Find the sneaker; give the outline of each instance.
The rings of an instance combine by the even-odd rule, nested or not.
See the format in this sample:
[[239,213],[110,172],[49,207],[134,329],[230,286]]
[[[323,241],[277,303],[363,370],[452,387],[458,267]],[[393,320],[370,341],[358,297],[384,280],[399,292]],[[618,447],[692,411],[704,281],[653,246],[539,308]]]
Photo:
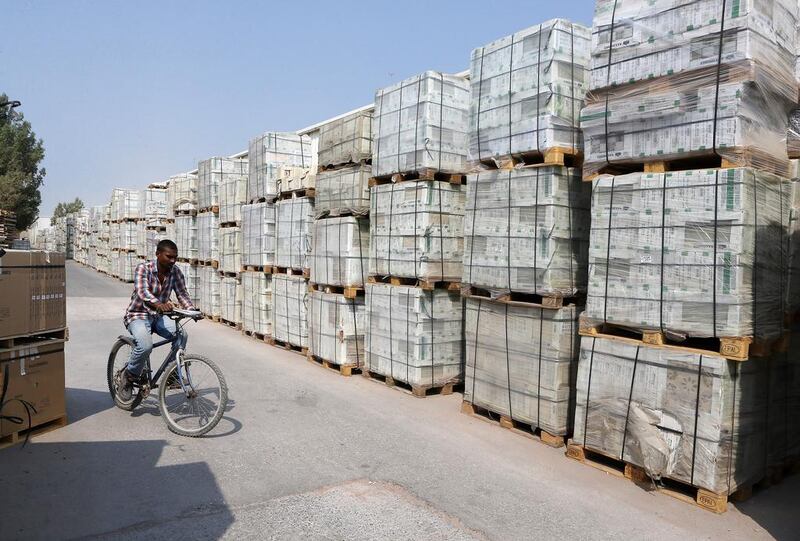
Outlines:
[[127,369],[122,369],[119,374],[119,382],[117,388],[117,395],[120,401],[127,402],[131,400],[133,396],[133,377],[128,373]]

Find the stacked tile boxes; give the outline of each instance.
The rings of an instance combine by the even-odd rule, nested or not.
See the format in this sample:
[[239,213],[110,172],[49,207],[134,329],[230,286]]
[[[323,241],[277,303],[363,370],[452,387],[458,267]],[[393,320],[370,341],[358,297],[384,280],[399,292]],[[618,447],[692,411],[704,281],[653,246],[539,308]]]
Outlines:
[[431,388],[447,393],[463,379],[462,330],[463,306],[457,289],[462,275],[464,200],[463,174],[467,167],[467,139],[469,107],[469,87],[466,78],[429,71],[376,92],[373,122],[373,147],[370,205],[370,278],[366,288],[367,324],[365,375],[383,377],[388,382],[409,385],[417,396],[424,396]]
[[320,126],[318,137],[318,165],[315,207],[316,220],[313,225],[310,277],[311,286],[309,315],[310,355],[314,358],[339,369],[341,374],[349,376],[354,368],[361,368],[364,363],[364,342],[366,315],[364,300],[364,287],[367,278],[369,245],[369,179],[371,170],[372,146],[372,109],[355,112]]
[[221,284],[220,302],[221,306],[221,317],[227,324],[241,329],[242,317],[242,304],[243,294],[241,277],[243,240],[242,225],[242,207],[246,200],[247,176],[243,170],[242,174],[228,175],[222,179],[219,188],[219,245],[220,258],[219,269]]
[[171,214],[168,209],[168,191],[166,183],[152,183],[143,191],[141,198],[142,203],[141,218],[139,224],[137,244],[137,254],[141,262],[153,258],[159,241],[167,238],[167,227]]
[[122,189],[116,188],[112,192],[109,208],[110,222],[109,226],[110,246],[110,274],[126,282],[132,282],[134,278],[134,272],[137,262],[136,252],[137,244],[137,225],[141,218],[143,209],[142,200],[142,192],[135,189]]
[[578,121],[588,75],[590,29],[562,20],[552,20],[500,39],[473,51],[471,64],[470,157],[474,172],[468,178],[464,226],[465,238],[462,291],[466,298],[465,329],[466,357],[464,411],[496,414],[506,426],[526,426],[549,445],[560,446],[572,430],[575,374],[578,354],[578,318],[586,291],[588,264],[586,257],[590,225],[589,188],[582,180],[579,166],[582,144]]
[[281,167],[298,167],[304,169],[312,168],[313,160],[312,144],[310,138],[291,133],[268,132],[255,138],[250,141],[248,154],[249,168],[246,195],[246,199],[250,203],[276,200],[280,192],[278,180]]
[[586,149],[584,176],[593,180],[587,308],[581,323],[581,342],[573,442],[567,454],[585,461],[594,453],[626,463],[631,475],[670,479],[692,490],[698,504],[720,512],[731,493],[760,481],[769,467],[785,458],[779,453],[765,453],[769,440],[781,431],[770,414],[770,367],[781,364],[787,279],[790,189],[784,137],[788,115],[796,98],[793,66],[798,4],[776,0],[755,5],[698,0],[676,11],[663,5],[631,0],[598,1],[593,28],[591,88],[582,116]]

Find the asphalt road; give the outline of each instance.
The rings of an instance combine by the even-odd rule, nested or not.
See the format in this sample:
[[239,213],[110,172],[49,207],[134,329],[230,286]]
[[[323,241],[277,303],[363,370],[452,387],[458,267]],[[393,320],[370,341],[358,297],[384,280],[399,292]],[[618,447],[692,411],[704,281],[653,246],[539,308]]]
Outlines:
[[34,538],[211,539],[523,539],[546,538],[589,539],[735,539],[796,538],[800,529],[800,476],[795,476],[718,516],[569,460],[560,451],[459,412],[460,394],[419,399],[358,376],[346,378],[308,362],[298,355],[257,342],[227,327],[206,321],[190,326],[189,350],[211,356],[222,367],[230,388],[231,406],[211,437],[190,440],[167,431],[151,398],[132,414],[112,407],[105,383],[106,356],[115,337],[124,331],[121,320],[131,287],[71,262],[68,266],[68,301],[67,390],[69,425],[34,439],[26,448],[18,446],[0,451],[0,539]]

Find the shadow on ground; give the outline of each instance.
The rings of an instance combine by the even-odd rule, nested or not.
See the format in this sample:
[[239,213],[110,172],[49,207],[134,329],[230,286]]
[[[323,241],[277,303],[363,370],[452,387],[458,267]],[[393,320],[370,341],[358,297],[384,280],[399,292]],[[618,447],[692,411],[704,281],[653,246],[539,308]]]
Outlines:
[[66,391],[67,416],[70,423],[76,422],[80,420],[114,407],[111,398],[110,393],[87,389],[77,388],[67,388]]
[[173,533],[172,538],[193,539],[219,539],[233,523],[233,516],[225,503],[214,476],[205,462],[159,466],[158,462],[167,443],[161,439],[135,442],[102,441],[79,443],[33,443],[24,448],[17,446],[0,451],[0,539],[38,538],[45,539],[59,539],[90,536],[136,539],[144,537],[144,530],[169,532],[169,523],[200,514],[213,517],[202,522],[202,531],[191,531],[193,521],[183,520],[181,531]]
[[797,540],[800,536],[800,478],[799,473],[785,478],[781,483],[767,489],[756,492],[752,498],[747,501],[735,504],[736,508],[742,513],[750,517],[768,532],[777,540]]

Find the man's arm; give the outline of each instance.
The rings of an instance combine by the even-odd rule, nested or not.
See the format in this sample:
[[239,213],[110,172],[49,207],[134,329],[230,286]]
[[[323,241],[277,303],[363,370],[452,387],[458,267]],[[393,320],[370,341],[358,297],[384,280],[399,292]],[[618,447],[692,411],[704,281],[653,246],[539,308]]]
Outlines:
[[186,286],[184,277],[179,268],[175,267],[174,291],[179,302],[183,309],[190,310],[194,310],[195,308],[190,299]]
[[146,263],[142,263],[137,266],[135,274],[134,289],[137,296],[144,302],[156,308],[160,305],[160,300],[149,290],[149,282],[147,278]]

